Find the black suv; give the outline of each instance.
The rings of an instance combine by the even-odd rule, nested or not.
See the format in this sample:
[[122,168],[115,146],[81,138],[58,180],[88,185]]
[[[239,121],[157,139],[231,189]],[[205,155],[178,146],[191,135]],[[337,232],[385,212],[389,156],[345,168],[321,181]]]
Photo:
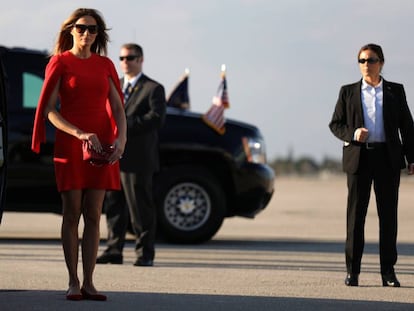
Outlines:
[[[224,135],[219,135],[202,121],[201,114],[176,108],[168,107],[165,125],[161,130],[160,141],[161,169],[155,179],[154,194],[158,210],[158,228],[163,237],[171,242],[188,243],[202,242],[210,239],[219,229],[225,217],[240,216],[253,218],[256,214],[266,207],[272,196],[274,187],[274,172],[266,163],[263,137],[256,126],[232,120],[226,120],[226,131]],[[6,88],[9,100],[8,115],[8,128],[9,132],[7,193],[5,210],[11,211],[50,212],[60,213],[61,207],[60,197],[56,190],[53,161],[54,128],[49,124],[47,128],[46,144],[42,146],[40,155],[30,151],[34,114],[43,81],[45,67],[48,61],[47,52],[18,48],[0,47],[0,53],[6,70]]]
[[6,182],[7,164],[7,118],[7,112],[6,110],[7,106],[5,84],[5,80],[3,64],[0,56],[0,222],[1,224],[3,210],[4,200],[4,194]]

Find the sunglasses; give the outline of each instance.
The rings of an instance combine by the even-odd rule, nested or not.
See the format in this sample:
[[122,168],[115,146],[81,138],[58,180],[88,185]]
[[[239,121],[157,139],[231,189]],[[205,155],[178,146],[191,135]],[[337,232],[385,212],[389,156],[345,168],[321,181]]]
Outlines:
[[377,58],[369,58],[365,59],[361,58],[362,59],[358,59],[358,62],[361,64],[365,64],[366,61],[369,64],[375,64],[379,62],[379,59]]
[[120,56],[119,59],[121,61],[125,60],[130,61],[134,60],[135,59],[139,56],[136,55],[130,55],[126,56]]
[[90,34],[96,34],[98,31],[98,26],[96,25],[89,25],[79,24],[75,24],[74,26],[77,32],[78,33],[83,34],[87,29]]

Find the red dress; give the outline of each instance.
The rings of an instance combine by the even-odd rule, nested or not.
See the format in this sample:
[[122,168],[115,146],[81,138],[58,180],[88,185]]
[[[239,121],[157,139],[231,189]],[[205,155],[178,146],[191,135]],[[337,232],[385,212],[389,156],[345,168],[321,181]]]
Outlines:
[[[68,51],[51,57],[46,69],[45,78],[36,114],[33,134],[32,149],[38,153],[40,149],[40,142],[44,142],[44,119],[42,115],[43,111],[51,92],[60,78],[59,98],[60,102],[60,112],[63,118],[85,132],[96,133],[101,143],[113,143],[116,137],[116,128],[109,104],[108,97],[110,87],[109,78],[111,78],[120,93],[119,81],[113,64],[108,58],[93,53],[88,59],[80,59]],[[120,182],[119,163],[102,166],[95,166],[82,159],[82,141],[73,136],[56,129],[56,135],[54,151],[54,159],[57,187],[59,192],[68,190],[89,188],[98,189],[116,190],[120,189]]]

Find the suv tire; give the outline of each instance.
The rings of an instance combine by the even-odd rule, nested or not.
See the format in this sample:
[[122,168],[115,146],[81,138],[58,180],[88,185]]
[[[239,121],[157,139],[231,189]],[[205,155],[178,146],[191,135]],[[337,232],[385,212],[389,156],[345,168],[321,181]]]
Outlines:
[[213,175],[203,168],[191,167],[177,167],[162,172],[157,176],[156,183],[158,190],[158,195],[155,199],[157,206],[158,218],[158,228],[163,238],[170,242],[179,243],[201,243],[211,239],[217,232],[221,226],[226,213],[225,208],[225,197],[217,180]]

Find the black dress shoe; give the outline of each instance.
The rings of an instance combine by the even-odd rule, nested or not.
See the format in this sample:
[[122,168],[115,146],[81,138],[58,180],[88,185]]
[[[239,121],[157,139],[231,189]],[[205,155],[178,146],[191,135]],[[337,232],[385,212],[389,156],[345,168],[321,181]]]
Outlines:
[[96,263],[99,264],[109,264],[107,263],[116,264],[122,264],[123,262],[123,256],[120,254],[115,254],[103,253],[101,256],[97,257]]
[[398,287],[400,287],[400,283],[396,277],[395,273],[394,272],[390,272],[392,273],[382,274],[382,280],[383,286]]
[[135,261],[134,266],[147,266],[145,267],[153,266],[153,260],[149,259],[147,259],[139,258]]
[[358,274],[348,273],[345,279],[345,285],[348,286],[358,286],[358,279],[359,275]]

